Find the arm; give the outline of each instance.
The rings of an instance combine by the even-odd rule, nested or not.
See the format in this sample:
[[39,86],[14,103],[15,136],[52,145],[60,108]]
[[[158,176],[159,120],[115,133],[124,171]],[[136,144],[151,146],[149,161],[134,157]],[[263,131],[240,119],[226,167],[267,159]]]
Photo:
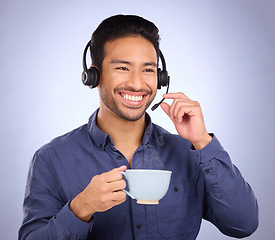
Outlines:
[[25,239],[29,240],[34,239],[86,239],[90,229],[92,228],[92,222],[88,223],[85,223],[76,218],[73,213],[69,210],[68,203],[64,202],[56,191],[59,187],[58,180],[54,174],[55,171],[49,166],[46,154],[39,151],[35,155],[31,163],[28,176],[23,208],[24,212],[24,218],[23,223],[19,231],[19,239]]
[[[55,239],[66,240],[70,239],[75,240],[86,239],[88,234],[92,230],[93,222],[92,220],[90,223],[85,223],[75,217],[73,213],[69,209],[68,202],[58,213],[51,217],[46,217],[46,214],[40,214],[43,215],[40,219],[35,219],[38,217],[33,215],[33,219],[27,219],[29,220],[24,222],[19,232],[19,239],[34,240],[38,240],[36,239],[42,240]],[[30,212],[27,216],[31,216]]]
[[220,231],[227,235],[237,237],[243,237],[252,234],[256,229],[258,225],[258,209],[256,199],[249,185],[246,183],[238,169],[233,165],[228,154],[223,149],[215,136],[209,135],[206,130],[201,108],[199,103],[191,100],[182,93],[170,93],[163,96],[165,98],[174,100],[171,106],[166,103],[162,103],[161,107],[174,123],[176,129],[180,136],[190,141],[193,145],[195,150],[191,152],[198,162],[205,176],[206,192],[205,211],[204,218],[210,221],[218,227]]
[[[63,240],[68,239],[86,239],[88,235],[92,230],[94,219],[90,219],[92,215],[98,208],[89,213],[90,217],[85,221],[70,209],[71,199],[67,199],[67,194],[62,193],[57,174],[58,176],[58,171],[55,167],[49,160],[45,151],[38,151],[35,155],[30,167],[27,183],[23,208],[24,210],[24,218],[23,223],[19,231],[19,240],[27,239],[28,240],[59,239]],[[86,188],[90,188],[92,186],[93,179],[101,179],[100,175],[94,177],[91,182]],[[125,193],[120,190],[120,194],[125,198]],[[118,169],[123,171],[127,168],[125,166]],[[124,188],[125,181],[122,179],[122,188]],[[111,170],[120,174],[121,179],[123,178],[120,172]],[[104,173],[103,177],[108,173]],[[77,204],[74,206],[82,206]],[[88,197],[92,197],[90,194]]]
[[258,207],[256,198],[249,184],[245,181],[237,167],[233,165],[228,154],[222,147],[216,137],[213,134],[213,140],[204,148],[200,150],[193,150],[192,153],[193,157],[199,164],[205,176],[206,192],[206,196],[204,218],[205,219],[213,223],[220,231],[229,236],[236,237],[245,237],[250,235],[257,229],[258,223]]

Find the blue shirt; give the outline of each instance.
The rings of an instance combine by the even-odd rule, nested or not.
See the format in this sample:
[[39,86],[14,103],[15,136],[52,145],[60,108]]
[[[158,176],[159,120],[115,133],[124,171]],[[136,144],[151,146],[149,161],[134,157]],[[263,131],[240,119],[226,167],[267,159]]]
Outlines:
[[177,135],[171,134],[159,126],[152,123],[150,117],[146,114],[147,127],[141,144],[136,151],[132,160],[132,169],[166,169],[172,171],[171,182],[167,193],[158,205],[141,205],[127,196],[127,201],[105,212],[95,213],[89,223],[83,222],[76,217],[70,210],[68,206],[71,200],[85,188],[94,176],[123,165],[130,167],[126,158],[115,148],[111,138],[97,127],[96,122],[97,111],[89,118],[89,123],[51,141],[36,152],[30,166],[24,202],[24,220],[19,232],[19,239],[37,240],[52,239],[75,239],[109,240],[113,239],[126,240],[134,239],[139,240],[160,240],[164,239],[179,240],[194,240],[199,232],[202,218],[212,222],[224,234],[235,237],[243,237],[252,234],[258,226],[258,211],[257,202],[252,190],[239,171],[232,163],[229,156],[214,135],[212,141],[204,148],[200,150],[194,150],[191,143]]

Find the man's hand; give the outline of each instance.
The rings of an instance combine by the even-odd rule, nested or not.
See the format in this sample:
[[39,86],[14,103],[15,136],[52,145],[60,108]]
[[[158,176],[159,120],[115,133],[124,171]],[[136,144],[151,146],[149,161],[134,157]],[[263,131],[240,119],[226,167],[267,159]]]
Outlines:
[[125,166],[121,166],[103,174],[94,176],[88,186],[72,200],[69,206],[72,212],[82,221],[89,222],[92,216],[96,212],[101,212],[106,211],[111,208],[115,206],[120,204],[126,200],[126,194],[120,189],[124,189],[126,186],[126,182],[123,180],[122,175],[119,171],[125,171],[127,167]]
[[199,103],[195,101],[190,100],[185,94],[181,93],[169,93],[162,96],[166,99],[174,99],[174,100],[171,106],[164,102],[160,105],[164,111],[170,118],[173,122],[178,133],[181,137],[190,141],[196,149],[201,149],[207,145],[213,138],[207,133],[204,122],[202,111]]

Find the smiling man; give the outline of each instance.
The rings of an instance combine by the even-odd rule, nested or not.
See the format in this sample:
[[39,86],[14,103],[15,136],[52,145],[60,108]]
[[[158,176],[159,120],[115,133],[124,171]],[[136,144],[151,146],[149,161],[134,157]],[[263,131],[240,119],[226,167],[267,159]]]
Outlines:
[[[156,94],[157,84],[157,67],[158,59],[156,51],[154,47],[149,40],[139,36],[134,37],[124,37],[105,44],[105,57],[102,63],[102,81],[100,82],[99,89],[101,103],[98,118],[103,119],[109,117],[121,120],[121,118],[126,120],[125,124],[129,121],[137,121],[144,122],[144,115],[145,111],[149,106],[153,100]],[[107,114],[105,117],[102,115]]]
[[[100,106],[91,116],[88,123],[62,136],[58,137],[38,150],[35,154],[30,167],[24,203],[24,220],[19,232],[19,239],[64,239],[91,239],[95,240],[114,239],[124,240],[135,239],[159,240],[163,239],[184,240],[194,240],[198,234],[202,219],[212,222],[223,234],[238,238],[245,237],[253,233],[258,225],[258,212],[257,201],[252,190],[239,171],[232,163],[230,158],[214,134],[208,134],[205,127],[200,103],[191,100],[183,93],[170,93],[162,96],[166,99],[173,99],[172,105],[161,103],[162,111],[169,116],[177,131],[177,135],[171,134],[159,126],[152,123],[146,111],[154,99],[161,79],[158,68],[160,55],[158,29],[153,23],[138,16],[126,15],[117,15],[104,20],[94,32],[89,46],[93,63],[91,68],[93,79],[92,87],[97,87],[100,95]],[[127,187],[120,171],[124,171],[128,168],[163,169],[172,170],[171,182],[167,193],[158,205],[143,205],[130,198],[121,190]]]

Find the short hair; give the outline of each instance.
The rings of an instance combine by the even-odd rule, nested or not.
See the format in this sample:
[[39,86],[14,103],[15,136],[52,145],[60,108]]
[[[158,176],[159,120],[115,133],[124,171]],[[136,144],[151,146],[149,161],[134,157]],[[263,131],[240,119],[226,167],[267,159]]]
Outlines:
[[93,33],[92,35],[90,48],[92,61],[95,66],[101,71],[102,69],[102,63],[105,56],[104,47],[107,42],[115,40],[122,37],[135,36],[139,36],[143,37],[151,42],[156,50],[157,56],[159,56],[159,40],[160,42],[159,29],[155,25],[155,24],[139,16],[133,15],[116,15],[108,18],[102,21],[101,23]]

